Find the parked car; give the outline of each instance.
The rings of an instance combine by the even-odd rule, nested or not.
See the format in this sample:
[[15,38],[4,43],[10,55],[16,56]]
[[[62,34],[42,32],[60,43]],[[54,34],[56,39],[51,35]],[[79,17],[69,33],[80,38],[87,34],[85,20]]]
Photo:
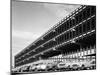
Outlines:
[[45,71],[46,67],[46,65],[45,64],[41,64],[36,67],[37,69],[37,71]]
[[96,67],[96,61],[97,60],[93,59],[89,61],[88,61],[84,64],[84,68],[85,67],[88,69],[92,69]]
[[36,65],[34,63],[32,66],[31,64],[30,71],[35,71],[36,69]]
[[57,64],[52,63],[48,63],[46,69],[48,71],[53,71],[57,70]]

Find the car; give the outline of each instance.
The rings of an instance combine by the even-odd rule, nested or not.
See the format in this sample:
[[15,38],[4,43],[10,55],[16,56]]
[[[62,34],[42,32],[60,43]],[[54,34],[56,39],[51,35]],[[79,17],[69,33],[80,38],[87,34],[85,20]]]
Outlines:
[[47,66],[46,64],[38,64],[36,67],[36,71],[45,71]]
[[96,65],[96,61],[97,60],[93,59],[89,61],[88,61],[84,64],[84,68],[85,67],[88,69],[95,69]]
[[52,63],[48,63],[46,69],[48,71],[55,71],[57,69],[57,65]]
[[60,70],[66,71],[66,70],[70,69],[71,63],[72,62],[67,62],[69,61],[65,62],[61,62],[57,64],[57,66],[59,69]]
[[56,65],[58,66],[56,67],[61,68],[66,68],[66,63],[60,63]]
[[36,69],[36,65],[34,63],[32,66],[31,64],[30,71],[35,71]]
[[38,65],[37,68],[38,71],[45,71],[46,69],[46,65],[44,64],[40,64],[42,65]]
[[72,70],[80,70],[82,66],[82,64],[85,62],[80,60],[79,62],[79,60],[75,60],[75,61],[70,62],[70,67],[68,67]]
[[79,70],[80,66],[79,64],[73,64],[72,66],[72,70]]

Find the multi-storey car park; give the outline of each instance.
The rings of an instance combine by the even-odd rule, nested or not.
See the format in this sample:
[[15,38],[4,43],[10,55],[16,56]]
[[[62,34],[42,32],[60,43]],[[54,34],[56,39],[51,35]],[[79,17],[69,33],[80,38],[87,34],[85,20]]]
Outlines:
[[[28,46],[23,50],[15,56],[15,65],[14,72],[37,72],[42,69],[44,71],[48,71],[52,70],[54,71],[59,70],[63,68],[67,68],[67,70],[78,69],[85,67],[83,68],[88,68],[90,69],[92,65],[92,69],[95,69],[96,65],[96,45],[96,6],[81,5],[81,6],[74,11],[69,15],[67,16],[63,19],[56,25],[49,30],[43,35],[35,41]],[[40,68],[39,70],[40,65],[41,66],[45,69]],[[94,64],[89,64],[92,63]],[[50,65],[49,67],[47,66]]]

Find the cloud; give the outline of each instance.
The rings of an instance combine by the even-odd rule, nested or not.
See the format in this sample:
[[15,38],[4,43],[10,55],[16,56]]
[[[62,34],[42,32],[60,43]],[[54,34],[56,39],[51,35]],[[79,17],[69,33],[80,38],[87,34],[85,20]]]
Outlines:
[[54,14],[59,18],[62,18],[66,16],[74,10],[80,6],[81,5],[74,5],[70,4],[72,5],[68,4],[50,4],[44,3],[44,7],[48,10]]
[[38,37],[38,35],[37,34],[33,34],[32,32],[20,31],[13,31],[12,34],[13,39],[14,37],[24,39],[34,39]]

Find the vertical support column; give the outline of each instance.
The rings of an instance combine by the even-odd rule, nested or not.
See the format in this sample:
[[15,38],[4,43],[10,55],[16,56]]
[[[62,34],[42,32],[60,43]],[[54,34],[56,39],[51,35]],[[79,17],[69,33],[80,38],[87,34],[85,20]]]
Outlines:
[[43,58],[39,57],[39,61],[40,60]]

